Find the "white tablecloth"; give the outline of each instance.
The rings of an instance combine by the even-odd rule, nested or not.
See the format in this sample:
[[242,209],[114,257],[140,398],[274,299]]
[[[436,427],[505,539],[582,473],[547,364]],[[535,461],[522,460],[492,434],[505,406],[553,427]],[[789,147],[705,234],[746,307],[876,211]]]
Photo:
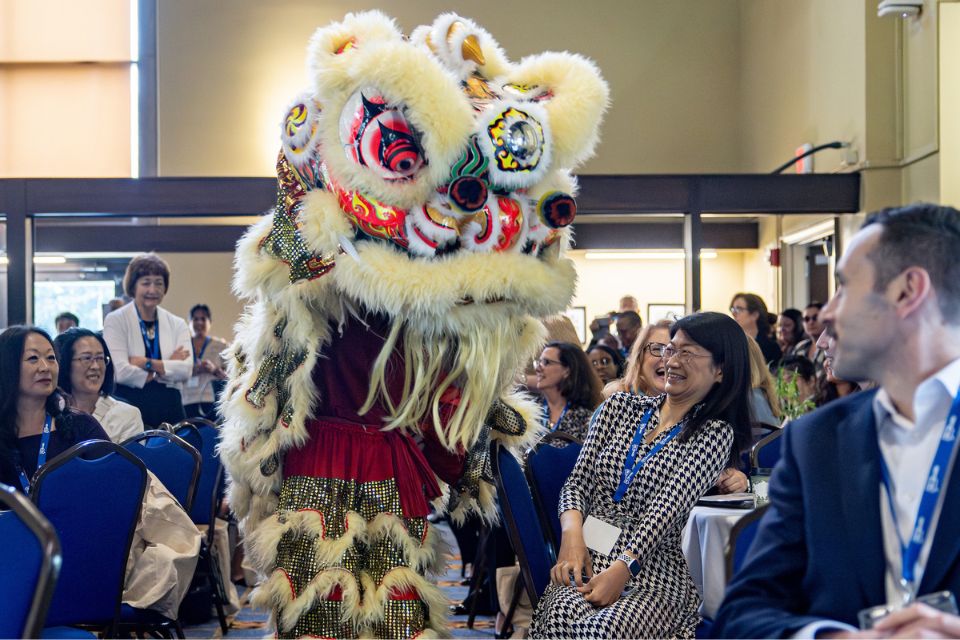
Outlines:
[[750,511],[749,509],[721,508],[698,506],[692,510],[683,534],[682,546],[691,574],[703,600],[700,611],[704,617],[713,619],[723,598],[726,584],[725,565],[725,552],[732,528],[736,522]]

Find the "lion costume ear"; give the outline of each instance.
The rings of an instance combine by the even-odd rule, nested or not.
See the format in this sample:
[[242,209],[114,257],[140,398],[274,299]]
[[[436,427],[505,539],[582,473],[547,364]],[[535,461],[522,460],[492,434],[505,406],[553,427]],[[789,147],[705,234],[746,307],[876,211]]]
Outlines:
[[547,110],[553,137],[552,151],[554,166],[565,168],[576,167],[592,155],[599,138],[599,125],[609,105],[609,89],[595,64],[586,58],[579,55],[566,52],[548,52],[524,58],[504,80],[504,87],[527,93]]
[[311,76],[315,76],[323,71],[327,63],[339,66],[337,62],[341,60],[349,60],[351,51],[363,47],[365,42],[386,43],[392,41],[402,41],[403,37],[394,20],[378,11],[347,14],[342,21],[317,30],[311,38],[308,48],[308,65]]

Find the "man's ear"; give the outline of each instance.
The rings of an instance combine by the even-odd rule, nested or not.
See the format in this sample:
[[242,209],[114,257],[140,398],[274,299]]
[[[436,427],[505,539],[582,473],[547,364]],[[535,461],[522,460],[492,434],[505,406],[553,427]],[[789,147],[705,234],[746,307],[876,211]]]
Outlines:
[[934,293],[931,278],[926,269],[918,266],[913,266],[906,269],[889,283],[887,290],[890,295],[900,317],[905,317],[918,311]]

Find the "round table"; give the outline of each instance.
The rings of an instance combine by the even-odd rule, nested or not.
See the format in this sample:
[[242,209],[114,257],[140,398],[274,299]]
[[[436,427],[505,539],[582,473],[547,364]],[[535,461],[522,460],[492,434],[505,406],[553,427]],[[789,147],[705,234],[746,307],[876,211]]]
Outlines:
[[683,533],[682,546],[691,574],[703,600],[699,613],[706,618],[713,619],[722,601],[726,585],[726,575],[725,556],[731,530],[737,521],[752,510],[749,509],[696,506],[691,512]]

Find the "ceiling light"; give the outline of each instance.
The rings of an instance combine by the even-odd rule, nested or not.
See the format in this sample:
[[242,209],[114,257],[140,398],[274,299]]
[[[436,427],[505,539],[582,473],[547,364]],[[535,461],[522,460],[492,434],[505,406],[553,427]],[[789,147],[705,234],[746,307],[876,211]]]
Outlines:
[[830,219],[815,224],[798,231],[782,236],[781,241],[786,244],[806,244],[834,234],[835,232],[835,219]]
[[64,264],[68,261],[65,256],[57,255],[51,255],[39,256],[40,255],[33,257],[33,263],[36,264],[47,265]]
[[[586,252],[584,257],[588,260],[682,260],[686,257],[684,251],[595,251],[591,250]],[[700,252],[700,259],[713,259],[717,257],[717,253],[714,251],[705,250]]]

